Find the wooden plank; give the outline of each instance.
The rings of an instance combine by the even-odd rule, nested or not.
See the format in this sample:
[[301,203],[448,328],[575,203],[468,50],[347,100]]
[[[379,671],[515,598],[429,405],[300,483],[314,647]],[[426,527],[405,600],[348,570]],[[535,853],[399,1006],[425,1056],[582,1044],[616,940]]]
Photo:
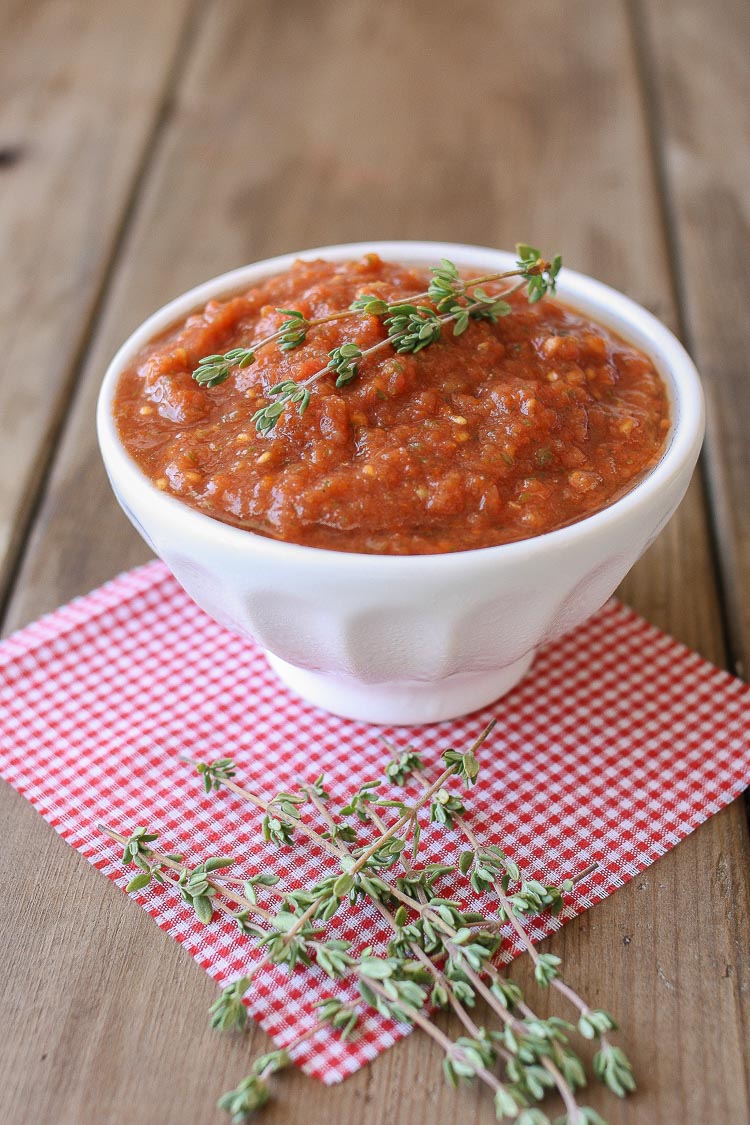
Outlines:
[[746,251],[750,242],[750,146],[748,134],[748,107],[750,103],[750,18],[745,0],[719,0],[711,9],[710,34],[706,26],[706,9],[694,0],[669,0],[661,4],[641,4],[638,25],[644,66],[655,95],[655,129],[663,145],[663,188],[672,224],[686,333],[706,386],[709,403],[709,436],[706,452],[711,501],[717,531],[733,654],[738,668],[747,673],[750,648],[750,506],[746,499],[750,465],[747,436],[750,431],[750,395],[747,390],[750,325],[747,310],[750,274]]
[[123,220],[170,83],[191,0],[155,5],[147,0],[55,3],[4,0],[0,8],[3,62],[0,71],[0,176],[2,180],[2,251],[4,282],[0,290],[0,336],[3,341],[3,376],[0,382],[0,604],[30,516],[67,400],[79,358]]
[[[209,274],[266,254],[348,238],[433,237],[506,245],[523,236],[565,250],[567,262],[616,284],[673,321],[668,265],[624,8],[580,0],[561,6],[553,0],[528,9],[477,1],[462,21],[445,6],[364,2],[255,4],[249,21],[246,4],[223,1],[210,6],[118,268],[5,623],[9,629],[141,558],[144,550],[114,506],[94,451],[91,420],[98,381],[107,359],[127,330],[158,303]],[[44,1119],[92,1125],[126,1103],[132,1118],[209,1122],[214,1094],[241,1077],[263,1034],[240,1043],[207,1034],[204,1012],[213,990],[200,970],[131,903],[66,847],[15,794],[2,790],[0,811],[14,844],[2,858],[12,899],[29,883],[27,854],[36,856],[29,915],[2,917],[0,941],[14,948],[16,985],[8,1019],[8,1083],[0,1083],[0,1106],[13,1121]],[[586,994],[620,1014],[643,1089],[623,1107],[593,1090],[590,1099],[614,1122],[745,1120],[749,1113],[743,1066],[742,993],[747,990],[747,840],[737,804],[703,827],[642,877],[569,926],[549,943]],[[416,1034],[334,1091],[295,1075],[284,1076],[268,1122],[453,1120],[486,1121],[489,1105],[475,1093],[446,1091],[438,1075],[436,1052]],[[694,488],[679,515],[625,584],[627,596],[646,615],[719,662],[723,648],[700,489]],[[466,74],[445,95],[445,76]],[[517,962],[513,974],[527,981],[527,966]]]

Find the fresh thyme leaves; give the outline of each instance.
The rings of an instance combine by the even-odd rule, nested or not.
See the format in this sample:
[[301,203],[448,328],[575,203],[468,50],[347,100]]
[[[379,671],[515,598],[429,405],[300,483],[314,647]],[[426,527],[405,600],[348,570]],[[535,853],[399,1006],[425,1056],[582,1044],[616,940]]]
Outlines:
[[179,876],[177,884],[183,901],[191,905],[201,923],[207,924],[212,920],[213,914],[212,898],[216,895],[219,888],[208,878],[212,872],[230,866],[235,861],[231,858],[217,857],[208,859],[192,870],[184,869]]
[[[469,822],[466,807],[451,785],[473,786],[480,770],[478,752],[493,724],[466,750],[446,750],[440,775],[429,781],[423,761],[413,747],[392,748],[384,782],[402,787],[398,798],[383,797],[379,780],[364,782],[338,811],[332,807],[323,776],[294,790],[263,797],[237,781],[238,767],[227,757],[208,763],[193,762],[208,793],[225,786],[260,811],[263,838],[281,848],[294,846],[302,835],[325,853],[329,872],[312,886],[285,891],[274,873],[266,871],[241,879],[224,873],[233,860],[215,856],[189,868],[181,855],[161,853],[155,846],[157,835],[140,825],[128,837],[106,827],[102,830],[123,846],[123,861],[140,868],[129,889],[137,890],[157,876],[190,904],[200,920],[209,925],[216,910],[236,921],[241,939],[251,940],[257,951],[253,966],[226,988],[211,1008],[211,1026],[224,1031],[241,1031],[248,1021],[245,999],[261,966],[272,963],[290,971],[314,964],[333,981],[354,981],[361,1000],[355,1006],[333,996],[316,1003],[316,1023],[285,1049],[256,1058],[248,1075],[219,1101],[237,1125],[268,1102],[272,1093],[270,1078],[288,1066],[300,1045],[328,1026],[344,1038],[354,1033],[363,1006],[419,1027],[442,1048],[444,1077],[452,1086],[476,1081],[488,1088],[497,1120],[511,1118],[522,1125],[550,1125],[539,1104],[552,1089],[564,1100],[566,1125],[598,1125],[600,1116],[577,1101],[587,1076],[572,1037],[597,1040],[593,1074],[620,1098],[636,1088],[625,1053],[608,1039],[617,1024],[605,1010],[589,1007],[562,978],[560,958],[535,949],[523,921],[544,911],[558,913],[574,884],[592,873],[593,865],[557,886],[531,877],[497,845],[482,845]],[[537,984],[557,990],[575,1010],[577,1023],[536,1015],[518,984],[503,975],[494,961],[503,941],[510,936],[530,955]],[[345,906],[352,908],[363,898],[378,912],[393,934],[386,950],[355,950],[349,942],[328,935],[326,923]],[[421,833],[420,812],[437,825],[460,832],[467,843],[456,862],[417,866]],[[428,1005],[450,1009],[461,1023],[461,1033],[453,1039],[430,1020]],[[273,911],[258,905],[259,888],[275,900]],[[474,1015],[477,998],[486,1003],[485,1015]],[[412,782],[421,790],[415,797],[407,791]],[[357,840],[359,829],[368,833],[365,844]],[[466,902],[467,884],[476,901]]]
[[623,1051],[618,1047],[606,1043],[594,1058],[594,1071],[597,1077],[607,1085],[618,1096],[623,1097],[635,1090],[635,1084],[629,1062]]
[[218,791],[226,781],[230,780],[235,776],[236,768],[230,758],[221,758],[209,763],[198,763],[197,770],[203,777],[205,791],[208,795],[212,789]]
[[262,821],[262,835],[265,842],[271,842],[280,846],[293,844],[293,826],[289,825],[287,821],[279,818],[270,813],[266,813]]
[[442,787],[436,794],[430,808],[430,822],[439,824],[447,828],[452,828],[454,824],[454,817],[463,814],[466,810],[461,799]]
[[218,1106],[230,1114],[232,1125],[239,1125],[246,1120],[250,1114],[264,1107],[270,1099],[271,1091],[266,1079],[291,1065],[291,1059],[287,1050],[278,1050],[259,1056],[254,1060],[251,1073],[242,1080],[237,1088],[224,1094],[219,1100]]
[[245,896],[253,905],[257,905],[257,896],[256,889],[258,886],[267,887],[272,887],[279,883],[279,876],[271,873],[260,873],[249,878],[243,882],[243,891]]
[[233,367],[243,368],[252,364],[255,360],[255,353],[249,348],[237,348],[222,354],[214,354],[202,358],[198,366],[193,373],[193,377],[198,384],[210,388],[216,386],[225,381],[229,376]]
[[250,1074],[242,1080],[236,1088],[223,1094],[218,1100],[218,1108],[226,1111],[230,1116],[232,1125],[240,1125],[248,1119],[251,1114],[263,1108],[270,1101],[271,1093],[269,1085],[261,1076]]
[[336,387],[341,387],[346,385],[356,377],[359,369],[358,365],[363,353],[357,345],[352,343],[348,343],[333,349],[329,354],[330,358],[327,369],[337,373]]
[[[451,313],[455,315],[454,335],[459,335],[466,330],[470,319],[486,319],[493,323],[511,312],[511,307],[503,296],[488,295],[484,289],[479,287],[480,282],[488,280],[479,278],[466,282],[462,280],[455,265],[445,258],[439,267],[432,269],[433,278],[428,289],[429,297],[434,303],[438,313]],[[548,264],[542,262],[541,255],[536,251],[536,257],[521,259],[519,247],[519,273],[524,277],[529,276],[528,271],[545,268]],[[554,278],[548,277],[544,291],[554,293],[558,266]]]
[[526,244],[520,243],[516,245],[520,265],[529,265],[527,288],[527,295],[530,303],[535,303],[550,293],[554,294],[558,275],[562,266],[562,258],[559,254],[554,256],[551,262],[542,262],[540,251]]
[[353,313],[359,312],[364,314],[378,317],[382,317],[388,314],[389,310],[389,304],[381,298],[368,294],[364,294],[354,300],[349,307],[349,311]]
[[219,997],[210,1008],[211,1022],[211,1027],[223,1031],[236,1029],[241,1031],[246,1027],[247,1009],[243,1002],[243,998],[251,983],[251,977],[241,977],[224,989]]
[[443,759],[448,767],[454,767],[455,774],[463,779],[467,787],[473,786],[479,771],[479,764],[472,750],[465,752],[460,752],[449,748],[443,755]]
[[341,808],[341,814],[349,817],[355,816],[361,821],[366,823],[369,819],[369,813],[367,807],[368,803],[376,799],[375,792],[382,784],[378,781],[364,782],[360,787],[351,797],[347,805]]
[[133,863],[146,871],[148,870],[147,857],[151,856],[151,850],[147,845],[159,838],[157,833],[149,833],[146,826],[137,826],[125,843],[122,859],[123,863]]
[[334,997],[331,997],[315,1002],[314,1006],[317,1011],[318,1019],[321,1024],[327,1024],[338,1031],[341,1039],[346,1040],[357,1026],[359,1018],[358,1009],[353,1005],[347,1004]]
[[287,404],[293,404],[297,406],[300,416],[304,414],[309,404],[311,393],[308,387],[293,380],[285,380],[275,385],[269,392],[269,396],[275,396],[275,401],[258,410],[253,414],[252,419],[259,433],[265,433],[274,427],[278,418],[283,412]]
[[310,322],[299,310],[293,310],[279,309],[278,312],[286,314],[288,318],[279,329],[278,340],[279,347],[282,352],[290,351],[302,345],[306,340]]
[[424,763],[418,754],[409,746],[394,759],[387,764],[385,770],[385,778],[389,783],[403,787],[414,772],[424,770]]
[[[311,398],[311,387],[330,371],[336,375],[335,384],[340,389],[358,377],[363,360],[389,346],[399,354],[416,354],[440,340],[445,326],[451,323],[453,337],[465,332],[471,320],[484,320],[495,323],[513,310],[506,298],[525,287],[528,302],[533,303],[548,295],[554,295],[562,261],[560,254],[548,262],[537,248],[521,243],[517,247],[516,269],[463,280],[455,264],[446,259],[431,270],[432,277],[426,292],[414,295],[410,301],[389,303],[377,296],[365,293],[357,297],[346,310],[316,318],[309,318],[299,309],[276,309],[286,318],[278,329],[249,347],[232,349],[224,354],[213,354],[202,358],[192,374],[196,382],[206,388],[216,387],[230,377],[232,370],[253,364],[260,349],[273,344],[284,354],[305,345],[311,329],[335,320],[361,316],[377,317],[387,332],[386,339],[362,351],[355,342],[347,342],[332,349],[324,366],[302,380],[284,379],[268,390],[269,402],[254,413],[252,420],[260,434],[269,434],[288,406],[296,406],[299,416],[304,415]],[[519,281],[499,293],[489,294],[483,286],[513,278]]]
[[396,352],[415,354],[441,338],[442,319],[430,306],[419,306],[408,304],[389,305],[389,314],[384,320],[389,339]]

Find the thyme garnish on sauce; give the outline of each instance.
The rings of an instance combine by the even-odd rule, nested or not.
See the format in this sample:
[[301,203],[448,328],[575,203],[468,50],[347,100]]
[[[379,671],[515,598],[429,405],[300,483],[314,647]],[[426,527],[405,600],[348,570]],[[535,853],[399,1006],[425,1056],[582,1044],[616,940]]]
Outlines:
[[[336,388],[345,387],[358,376],[362,361],[388,348],[400,353],[416,354],[441,338],[445,327],[452,324],[452,336],[459,336],[465,332],[471,320],[484,320],[495,323],[513,310],[507,298],[525,287],[528,303],[534,303],[549,294],[554,295],[562,260],[559,254],[550,261],[543,259],[539,250],[526,244],[517,244],[517,269],[468,279],[461,278],[457,267],[447,259],[431,270],[432,277],[426,292],[414,295],[410,301],[389,303],[376,296],[364,294],[356,298],[348,309],[324,317],[308,319],[300,310],[278,309],[287,318],[277,330],[248,347],[235,348],[223,354],[214,354],[201,358],[192,378],[201,386],[212,388],[227,380],[234,368],[244,368],[254,363],[259,349],[274,344],[285,354],[303,345],[311,329],[324,324],[361,315],[379,317],[387,331],[387,338],[363,350],[352,341],[333,348],[328,354],[328,363],[300,382],[290,379],[281,380],[267,392],[272,401],[255,412],[253,419],[258,433],[265,434],[272,430],[287,406],[296,406],[300,415],[304,414],[310,402],[312,386],[328,373],[334,374]],[[512,278],[520,280],[498,294],[489,294],[483,286]]]
[[[288,971],[313,964],[334,981],[354,979],[361,999],[353,1005],[332,995],[316,1003],[317,1022],[284,1049],[256,1057],[248,1075],[218,1102],[238,1125],[267,1103],[273,1091],[268,1079],[291,1064],[297,1048],[327,1025],[343,1038],[355,1033],[363,1007],[419,1027],[442,1048],[444,1077],[452,1086],[477,1081],[489,1090],[497,1120],[513,1119],[517,1125],[551,1125],[539,1104],[551,1090],[560,1095],[566,1112],[554,1125],[605,1125],[597,1112],[578,1103],[577,1091],[586,1085],[585,1068],[571,1037],[575,1031],[598,1044],[592,1067],[596,1077],[621,1098],[636,1088],[626,1054],[608,1038],[618,1025],[605,1010],[590,1007],[562,978],[559,957],[536,950],[523,919],[548,911],[557,915],[573,885],[591,874],[594,864],[556,886],[531,878],[500,847],[481,844],[468,819],[463,797],[454,788],[456,779],[471,789],[480,769],[477,752],[495,724],[490,724],[467,751],[447,750],[440,776],[428,782],[422,758],[410,747],[400,751],[386,742],[390,755],[383,780],[365,781],[342,808],[333,809],[323,775],[294,791],[265,796],[243,786],[231,758],[202,763],[186,758],[197,770],[207,793],[226,788],[262,813],[262,838],[279,847],[293,847],[303,838],[320,848],[331,868],[314,886],[284,891],[277,876],[268,871],[245,880],[225,874],[233,859],[215,856],[189,868],[182,855],[162,853],[154,846],[158,836],[141,825],[128,836],[101,825],[101,830],[124,847],[123,861],[140,869],[126,889],[137,892],[154,879],[181,896],[202,923],[209,924],[217,912],[235,920],[241,938],[254,941],[261,955],[244,975],[228,985],[211,1008],[211,1025],[221,1031],[245,1029],[245,998],[259,969],[269,963],[286,966]],[[517,983],[503,975],[494,961],[504,936],[514,936],[531,958],[537,985],[556,989],[575,1011],[576,1023],[536,1015]],[[325,936],[325,923],[346,904],[355,905],[360,898],[372,903],[393,934],[385,952],[367,947],[355,955],[349,942]],[[456,863],[418,863],[422,809],[433,824],[462,832],[467,846]],[[453,1039],[430,1020],[430,1008],[451,1008],[464,1032]],[[421,793],[387,798],[380,793],[383,784],[405,788],[418,783]],[[473,1012],[477,997],[485,1001],[487,1015]],[[269,904],[259,904],[259,891]]]

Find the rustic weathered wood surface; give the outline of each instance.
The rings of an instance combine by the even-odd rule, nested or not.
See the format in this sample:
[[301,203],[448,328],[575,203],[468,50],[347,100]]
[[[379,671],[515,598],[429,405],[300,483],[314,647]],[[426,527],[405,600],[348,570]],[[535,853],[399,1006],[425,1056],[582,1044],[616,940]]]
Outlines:
[[[659,5],[546,0],[525,6],[473,0],[462,5],[396,0],[215,0],[132,4],[1,0],[2,100],[0,104],[0,225],[5,266],[0,312],[5,354],[0,376],[0,567],[4,633],[149,556],[110,497],[95,445],[92,410],[103,367],[118,343],[148,312],[189,285],[235,265],[281,251],[348,239],[430,237],[505,246],[522,237],[564,250],[567,262],[624,289],[684,333],[708,379],[712,411],[706,466],[673,522],[624,584],[623,597],[650,619],[720,664],[739,667],[750,643],[750,614],[742,591],[750,573],[750,505],[746,497],[748,395],[743,384],[750,334],[742,297],[747,293],[749,22],[744,0],[675,0]],[[242,1076],[250,1056],[268,1041],[258,1029],[239,1042],[209,1033],[205,1013],[216,989],[186,953],[58,837],[17,794],[0,788],[3,1034],[0,1043],[0,1122],[76,1125],[220,1122],[215,1095]],[[647,872],[549,941],[585,994],[620,1014],[641,1087],[625,1106],[592,1089],[590,1100],[614,1123],[742,1122],[750,1119],[750,851],[744,806],[736,801]],[[294,1074],[284,1077],[268,1122],[484,1122],[492,1115],[482,1095],[443,1087],[434,1048],[417,1033],[334,1091]],[[519,960],[511,972],[526,980],[529,968]]]

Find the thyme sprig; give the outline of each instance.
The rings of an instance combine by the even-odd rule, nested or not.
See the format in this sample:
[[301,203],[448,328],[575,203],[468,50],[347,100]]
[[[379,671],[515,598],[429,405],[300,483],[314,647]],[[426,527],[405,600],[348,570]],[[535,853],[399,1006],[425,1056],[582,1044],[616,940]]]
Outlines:
[[[273,344],[284,354],[306,344],[310,330],[333,321],[360,316],[374,316],[380,320],[386,331],[386,339],[363,350],[355,342],[346,342],[331,349],[325,365],[301,381],[285,378],[267,390],[271,401],[256,411],[252,418],[259,433],[268,434],[289,405],[296,406],[299,414],[304,415],[310,402],[313,386],[328,373],[334,373],[336,388],[345,387],[358,376],[363,361],[389,347],[401,354],[416,354],[442,338],[444,327],[452,322],[453,337],[464,334],[471,320],[484,320],[495,323],[513,310],[508,298],[524,287],[530,304],[549,294],[554,295],[562,261],[560,254],[547,261],[538,249],[523,243],[518,243],[516,269],[467,279],[461,277],[455,264],[446,259],[431,270],[432,276],[427,290],[406,301],[388,302],[372,294],[361,294],[344,310],[318,318],[309,318],[299,309],[276,309],[286,317],[278,329],[249,346],[202,357],[192,376],[200,386],[211,388],[223,383],[234,371],[254,364],[259,350]],[[489,294],[483,286],[517,277],[517,283],[498,294]]]
[[[600,1116],[577,1101],[577,1091],[585,1085],[585,1071],[571,1038],[575,1026],[555,1017],[538,1017],[515,982],[504,976],[494,961],[505,935],[514,934],[532,958],[537,983],[558,989],[577,1008],[577,1029],[584,1039],[600,1038],[593,1074],[620,1097],[635,1089],[631,1070],[625,1054],[607,1038],[616,1025],[607,1012],[589,1007],[561,978],[559,958],[537,951],[523,924],[527,917],[544,911],[559,912],[572,885],[591,873],[592,866],[558,886],[535,880],[496,845],[482,845],[470,824],[463,801],[451,787],[458,779],[470,790],[479,773],[478,751],[491,729],[491,724],[467,751],[447,750],[440,775],[429,781],[421,758],[412,747],[395,750],[386,766],[386,782],[407,787],[417,778],[421,793],[395,798],[383,796],[379,780],[366,781],[338,812],[332,807],[323,776],[294,790],[263,797],[238,781],[236,765],[229,759],[194,763],[208,792],[226,787],[255,807],[264,821],[275,820],[274,833],[266,831],[267,843],[283,848],[294,847],[301,835],[322,849],[330,865],[328,873],[311,887],[285,891],[267,870],[244,880],[225,874],[229,858],[213,857],[189,868],[181,855],[158,852],[156,834],[141,826],[128,836],[106,828],[108,835],[124,846],[123,859],[149,881],[156,875],[189,902],[207,925],[215,909],[236,920],[241,936],[253,940],[260,956],[244,975],[229,985],[211,1008],[211,1024],[217,1029],[242,1031],[247,1020],[244,1000],[260,967],[270,962],[294,969],[314,963],[333,980],[355,980],[362,1004],[392,1018],[416,1024],[442,1047],[445,1079],[453,1085],[477,1081],[489,1088],[496,1117],[533,1125],[549,1122],[539,1103],[555,1088],[566,1106],[563,1121],[573,1125],[598,1125]],[[219,1102],[237,1124],[266,1103],[271,1095],[270,1077],[290,1064],[297,1046],[327,1025],[344,1037],[354,1033],[361,1009],[331,996],[318,1003],[316,1023],[285,1049],[256,1059],[248,1076]],[[385,952],[367,948],[356,954],[349,942],[326,935],[326,923],[346,904],[354,904],[367,899],[391,928],[392,938]],[[421,814],[429,813],[435,824],[461,831],[469,845],[456,863],[418,865]],[[451,1008],[463,1031],[453,1039],[429,1019],[429,1005]],[[273,911],[258,905],[256,887],[267,888],[277,905]],[[343,817],[353,820],[375,836],[363,844]],[[472,1012],[478,997],[484,1001],[489,1019],[483,1022]],[[450,825],[433,815],[434,807],[450,809]],[[464,901],[467,881],[480,909]],[[203,898],[212,914],[195,904]],[[494,901],[495,916],[488,912],[488,900]]]

